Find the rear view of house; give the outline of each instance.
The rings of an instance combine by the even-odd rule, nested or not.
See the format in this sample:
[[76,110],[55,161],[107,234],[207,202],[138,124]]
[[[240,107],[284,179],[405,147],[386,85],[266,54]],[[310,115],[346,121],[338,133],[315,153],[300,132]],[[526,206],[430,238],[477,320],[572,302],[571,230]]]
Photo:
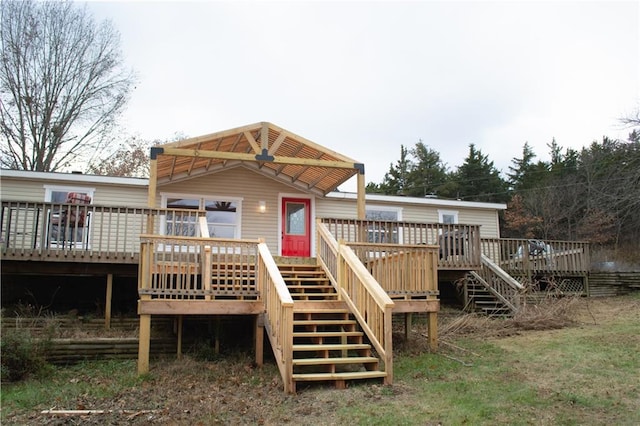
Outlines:
[[[468,276],[474,292],[484,288],[492,301],[516,310],[521,284],[501,267],[525,273],[557,269],[568,276],[586,280],[587,245],[552,242],[554,253],[531,253],[525,240],[500,241],[498,214],[506,206],[499,204],[365,194],[365,165],[272,124],[265,122],[153,147],[149,179],[114,178],[69,174],[2,171],[3,297],[6,283],[15,292],[21,275],[33,274],[34,268],[49,274],[104,276],[107,292],[119,274],[136,278],[140,327],[139,372],[148,371],[151,317],[170,315],[177,323],[177,351],[181,351],[183,318],[198,315],[238,315],[254,317],[256,363],[261,365],[266,335],[281,372],[285,391],[294,392],[298,381],[331,381],[342,387],[347,381],[369,379],[393,383],[392,316],[402,314],[409,322],[411,313],[426,313],[429,323],[429,343],[437,347],[437,314],[440,306],[438,281],[449,283]],[[338,187],[351,178],[357,179],[357,194],[336,191]]]

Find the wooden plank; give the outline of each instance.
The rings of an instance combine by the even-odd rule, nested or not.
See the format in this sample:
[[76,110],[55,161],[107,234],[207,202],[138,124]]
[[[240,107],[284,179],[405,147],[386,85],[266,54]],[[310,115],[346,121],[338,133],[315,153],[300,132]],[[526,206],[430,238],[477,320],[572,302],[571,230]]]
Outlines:
[[387,373],[380,371],[365,371],[361,372],[351,372],[329,373],[298,374],[293,374],[293,380],[298,381],[327,381],[344,379],[349,380],[380,378],[386,378]]
[[395,300],[395,305],[393,309],[393,313],[410,313],[417,312],[415,313],[426,312],[438,312],[440,309],[440,301],[436,299],[431,300]]
[[113,274],[108,274],[107,277],[106,287],[105,306],[105,329],[108,330],[111,328],[111,309],[112,301],[113,279]]
[[296,366],[322,365],[331,364],[360,364],[379,363],[379,359],[375,357],[337,357],[335,358],[307,358],[293,359],[293,365]]
[[144,315],[152,314],[157,315],[245,315],[259,314],[264,312],[264,304],[260,301],[222,300],[207,301],[203,300],[169,300],[155,299],[149,300],[139,301],[139,314]]

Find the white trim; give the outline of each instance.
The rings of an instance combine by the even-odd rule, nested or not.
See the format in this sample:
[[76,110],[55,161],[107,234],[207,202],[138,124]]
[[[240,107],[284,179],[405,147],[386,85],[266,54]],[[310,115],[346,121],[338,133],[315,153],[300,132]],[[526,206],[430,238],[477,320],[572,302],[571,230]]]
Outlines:
[[[478,202],[454,200],[449,200],[434,198],[405,197],[388,195],[374,194],[366,194],[365,201],[384,202],[394,204],[416,204],[434,206],[465,208],[472,208],[498,210],[504,210],[508,207],[503,203],[496,203]],[[329,192],[325,198],[334,199],[357,200],[357,194],[349,192]]]
[[368,204],[366,205],[365,206],[365,217],[366,215],[366,210],[389,211],[396,212],[397,214],[397,221],[403,221],[402,217],[403,207],[390,205]]
[[[399,206],[389,205],[379,205],[376,204],[372,205],[365,205],[365,217],[368,210],[391,212],[396,213],[396,217],[395,221],[402,222],[402,214],[403,208]],[[397,244],[403,244],[403,237],[402,233],[398,232],[397,239]],[[380,232],[375,229],[370,228],[368,232]]]
[[310,240],[310,257],[315,257],[316,241],[316,225],[315,221],[316,215],[315,196],[310,194],[292,193],[278,193],[278,210],[277,214],[278,220],[277,233],[278,245],[277,252],[279,256],[282,256],[282,241],[283,231],[282,202],[283,198],[291,198],[306,199],[310,200],[310,233],[311,231]]
[[[200,204],[199,207],[200,209],[204,200],[213,201],[219,200],[237,202],[237,206],[236,210],[237,218],[235,226],[237,230],[236,235],[232,238],[237,239],[242,239],[242,206],[244,198],[240,197],[214,195],[210,195],[170,192],[160,192],[161,204],[161,208],[166,208],[168,198],[198,199]],[[162,222],[160,230],[163,231],[166,225]]]
[[51,202],[51,192],[77,192],[84,193],[90,196],[91,198],[90,204],[94,204],[94,198],[95,188],[78,186],[52,185],[46,185],[42,185],[45,190],[44,202]]
[[145,178],[119,177],[110,176],[90,175],[75,173],[47,172],[43,172],[16,170],[0,169],[0,177],[15,178],[30,180],[61,181],[65,181],[77,183],[95,183],[117,185],[139,186],[148,187],[149,180]]
[[437,210],[438,214],[439,223],[444,223],[444,217],[442,217],[446,215],[455,217],[454,218],[454,224],[458,224],[459,222],[459,212],[456,210],[445,210],[439,209]]

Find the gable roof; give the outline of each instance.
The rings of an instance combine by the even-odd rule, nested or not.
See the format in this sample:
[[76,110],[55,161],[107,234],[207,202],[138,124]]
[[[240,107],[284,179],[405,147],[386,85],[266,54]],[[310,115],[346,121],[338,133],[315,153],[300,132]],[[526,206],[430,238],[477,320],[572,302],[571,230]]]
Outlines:
[[332,191],[357,173],[364,173],[364,166],[352,159],[326,148],[300,136],[267,122],[261,122],[250,125],[160,145],[152,148],[151,157],[157,159],[156,179],[159,185],[211,173],[240,165],[308,192],[324,195]]

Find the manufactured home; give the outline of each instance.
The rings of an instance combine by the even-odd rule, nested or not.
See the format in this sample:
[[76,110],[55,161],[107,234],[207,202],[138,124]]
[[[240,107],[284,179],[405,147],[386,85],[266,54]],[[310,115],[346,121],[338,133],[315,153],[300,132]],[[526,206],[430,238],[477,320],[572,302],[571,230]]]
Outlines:
[[[135,295],[140,324],[139,372],[149,369],[150,324],[153,316],[169,316],[176,319],[178,355],[181,350],[183,318],[191,316],[241,315],[254,317],[256,363],[262,364],[265,335],[281,372],[285,391],[294,392],[297,381],[331,381],[342,387],[348,380],[372,379],[393,382],[392,317],[403,314],[408,328],[412,313],[426,313],[430,347],[437,347],[437,320],[441,291],[457,290],[466,304],[474,304],[488,312],[517,311],[526,282],[552,276],[574,291],[585,291],[588,266],[588,244],[562,241],[544,242],[553,250],[538,250],[525,239],[500,239],[498,214],[507,207],[501,204],[365,194],[365,165],[272,124],[264,122],[150,148],[150,179],[1,170],[3,303],[21,296],[22,277],[39,275],[71,277],[97,277],[105,283],[105,322],[109,323],[115,281],[122,280]],[[357,193],[339,191],[340,186],[350,179],[357,179]]]

